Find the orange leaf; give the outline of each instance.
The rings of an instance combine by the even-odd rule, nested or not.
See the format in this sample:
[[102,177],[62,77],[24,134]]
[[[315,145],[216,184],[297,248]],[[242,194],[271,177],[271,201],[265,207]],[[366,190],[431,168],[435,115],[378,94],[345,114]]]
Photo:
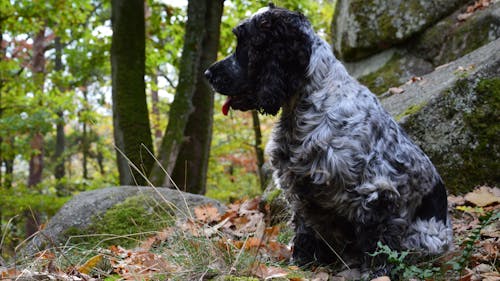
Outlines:
[[466,201],[471,203],[476,206],[483,207],[490,205],[496,204],[500,203],[500,196],[497,196],[494,194],[499,192],[494,190],[496,189],[494,188],[490,188],[485,186],[481,186],[480,188],[473,190],[475,191],[470,192],[465,195],[465,199]]
[[279,235],[280,231],[280,227],[278,225],[274,225],[276,226],[268,227],[265,230],[265,234],[268,240],[274,240]]
[[259,248],[262,246],[262,242],[259,238],[253,237],[249,237],[251,238],[248,238],[245,244],[245,249],[248,250],[254,248],[258,249]]
[[153,236],[150,237],[145,240],[140,244],[139,248],[146,250],[147,250],[151,249],[154,245],[158,245],[163,241],[165,241],[168,237],[172,235],[174,231],[172,227],[170,227],[162,230],[157,233]]
[[285,245],[281,243],[274,241],[270,241],[266,244],[266,248],[270,256],[277,258],[279,260],[285,260],[290,258],[291,256],[291,249]]
[[226,212],[226,213],[222,215],[221,220],[223,220],[227,218],[231,218],[230,219],[234,218],[238,216],[237,210],[230,210]]
[[99,254],[99,255],[94,256],[87,260],[83,265],[78,268],[78,271],[85,274],[89,274],[90,271],[95,268],[98,263],[103,260],[103,256]]
[[254,275],[258,277],[266,280],[274,278],[286,277],[288,273],[285,269],[278,267],[267,266],[263,264],[258,264],[253,267],[252,272]]
[[209,202],[209,204],[198,206],[194,208],[194,211],[196,219],[204,223],[210,223],[214,222],[219,221],[221,217],[218,211],[218,209],[211,204]]

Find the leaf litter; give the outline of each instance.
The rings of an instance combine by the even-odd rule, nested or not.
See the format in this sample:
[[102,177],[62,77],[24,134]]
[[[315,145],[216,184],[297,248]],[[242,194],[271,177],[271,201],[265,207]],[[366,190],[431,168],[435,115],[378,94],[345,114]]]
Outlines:
[[[291,255],[291,247],[280,241],[279,236],[287,226],[278,225],[270,226],[266,224],[265,214],[259,210],[259,197],[248,200],[241,200],[228,205],[226,213],[222,214],[212,204],[195,207],[193,219],[179,218],[174,226],[163,229],[143,241],[135,249],[125,249],[118,245],[109,247],[78,265],[60,269],[55,264],[56,254],[49,251],[43,251],[36,256],[38,267],[36,271],[30,268],[22,270],[16,267],[10,268],[0,265],[0,280],[12,281],[17,280],[102,280],[107,276],[114,275],[116,280],[170,280],[169,276],[174,278],[177,273],[189,270],[171,259],[179,254],[160,245],[170,242],[180,230],[185,236],[197,237],[213,241],[213,245],[223,252],[237,251],[249,253],[256,257],[244,275],[266,280],[277,278],[281,280],[339,280],[350,280],[321,267],[315,268],[310,272],[303,272],[299,267],[287,265]],[[460,274],[460,281],[472,281],[476,280],[499,281],[500,223],[498,212],[500,208],[500,188],[482,186],[463,196],[448,196],[456,245],[455,254],[460,253],[471,233],[481,225],[481,217],[488,212],[496,214],[496,220],[482,228],[479,233],[480,238],[476,241],[464,272]],[[386,275],[373,280],[391,280]],[[234,270],[226,273],[242,275]],[[193,241],[195,247],[200,245]]]

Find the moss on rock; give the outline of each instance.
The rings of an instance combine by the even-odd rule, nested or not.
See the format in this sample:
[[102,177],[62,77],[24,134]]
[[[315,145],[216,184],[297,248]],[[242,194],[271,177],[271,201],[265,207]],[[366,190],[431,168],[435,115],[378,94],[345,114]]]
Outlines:
[[405,117],[415,114],[421,110],[425,105],[425,103],[421,104],[415,105],[413,105],[409,107],[402,113],[396,116],[395,115],[395,120],[398,121],[399,121]]
[[[449,90],[414,114],[410,115],[404,124],[406,130],[416,142],[429,156],[442,176],[449,191],[454,194],[465,193],[472,190],[475,186],[483,184],[500,185],[500,161],[500,141],[498,137],[500,133],[500,78],[496,77],[489,78],[477,78],[461,79]],[[496,68],[499,64],[494,64],[491,68]]]
[[332,26],[332,30],[335,53],[343,60],[348,61],[355,61],[399,43],[413,36],[438,20],[442,17],[449,14],[457,7],[467,0],[437,1],[440,2],[415,0],[401,1],[349,0],[338,0]]
[[442,20],[426,30],[418,36],[408,45],[411,52],[431,62],[436,66],[444,64],[454,60],[500,37],[500,1],[485,9],[474,12],[471,17],[463,21],[458,21],[457,18],[462,11],[458,11]]
[[395,86],[401,84],[399,79],[400,79],[402,73],[401,66],[399,63],[401,56],[396,53],[383,67],[376,71],[360,78],[359,81],[370,89],[374,93],[378,95],[384,93],[391,86]]
[[403,51],[398,51],[393,55],[391,59],[384,64],[380,69],[367,75],[360,77],[359,80],[362,84],[366,85],[373,93],[379,95],[387,91],[391,87],[396,87],[406,82],[414,76],[420,76],[433,70],[433,67],[430,63],[413,56]]
[[85,229],[69,228],[65,234],[67,237],[76,236],[69,241],[73,244],[87,244],[91,246],[96,245],[104,246],[115,245],[126,247],[132,246],[142,239],[151,234],[150,232],[159,230],[173,223],[173,214],[167,202],[160,202],[148,197],[139,195],[127,198],[124,202],[116,205],[107,210],[103,215],[94,217],[91,225]]
[[478,84],[475,89],[478,96],[474,111],[464,113],[464,121],[468,127],[475,136],[475,143],[472,149],[464,151],[463,156],[464,160],[463,171],[467,176],[469,181],[481,182],[482,181],[487,184],[496,185],[500,184],[500,88],[500,78],[482,79]]

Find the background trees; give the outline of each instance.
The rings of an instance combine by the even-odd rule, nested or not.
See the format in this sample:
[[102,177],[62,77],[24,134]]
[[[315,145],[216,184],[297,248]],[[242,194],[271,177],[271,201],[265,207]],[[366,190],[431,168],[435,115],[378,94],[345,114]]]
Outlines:
[[189,118],[184,131],[184,136],[172,175],[173,181],[185,190],[192,193],[204,194],[206,190],[206,181],[209,161],[210,147],[212,136],[213,110],[214,102],[214,94],[204,78],[203,73],[216,59],[219,45],[220,29],[220,25],[224,0],[206,0],[205,23],[205,33],[202,42],[202,49],[200,55],[200,60],[197,67],[197,74],[194,92],[192,97],[193,111]]
[[179,66],[179,78],[176,90],[176,94],[169,113],[169,122],[158,153],[158,161],[152,170],[150,178],[152,183],[157,186],[164,186],[171,185],[167,176],[173,171],[181,145],[184,140],[184,131],[190,115],[193,110],[192,99],[196,86],[198,71],[202,48],[202,41],[205,35],[205,17],[207,9],[207,4],[205,0],[192,0],[188,2],[188,17],[185,30],[183,51],[181,60]]
[[145,33],[144,0],[113,0],[112,5],[112,20],[113,32],[111,54],[112,76],[113,125],[115,143],[117,150],[117,160],[120,184],[129,185],[135,184],[142,185],[146,184],[146,179],[130,165],[135,165],[144,175],[148,175],[154,160],[146,151],[142,152],[142,146],[153,153],[152,139],[146,99],[144,78],[145,72]]
[[[155,0],[140,1],[60,0],[35,1],[25,0],[1,0],[0,8],[0,233],[7,235],[0,246],[3,255],[53,214],[73,194],[85,190],[123,184],[146,184],[142,176],[131,174],[125,158],[117,157],[115,145],[146,175],[153,162],[144,148],[157,153],[157,159],[171,174],[178,186],[191,192],[202,193],[225,200],[259,193],[255,148],[261,148],[266,139],[270,122],[264,118],[261,122],[263,141],[255,146],[252,113],[236,113],[228,118],[220,114],[221,97],[211,93],[201,75],[203,70],[218,57],[223,57],[234,50],[235,40],[231,30],[238,21],[265,5],[267,1],[224,1],[195,0],[175,5],[171,1]],[[285,0],[275,4],[316,14],[320,7],[327,11],[333,5],[307,1]],[[173,140],[171,128],[177,128],[175,150],[178,156],[161,157],[160,151],[172,151],[172,147],[160,149],[160,144]],[[164,171],[160,169],[157,185],[166,184]],[[323,19],[326,32],[329,20]],[[117,117],[113,128],[113,113]]]

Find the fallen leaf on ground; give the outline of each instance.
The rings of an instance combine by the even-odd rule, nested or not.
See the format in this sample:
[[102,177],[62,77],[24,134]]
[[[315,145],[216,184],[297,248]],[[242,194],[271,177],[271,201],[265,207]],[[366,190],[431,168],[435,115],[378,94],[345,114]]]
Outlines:
[[391,281],[391,279],[387,276],[380,276],[382,277],[378,277],[374,279],[371,279],[371,281]]
[[486,237],[491,237],[496,238],[500,237],[500,221],[496,221],[488,225],[482,229],[481,230],[480,234]]
[[388,92],[391,94],[400,94],[404,92],[404,89],[397,87],[392,87],[388,89]]
[[475,1],[474,4],[468,6],[465,11],[464,13],[460,13],[457,17],[457,20],[460,21],[464,21],[473,15],[474,12],[478,10],[483,9],[489,6],[492,2],[492,0],[477,0],[479,1]]
[[453,208],[453,206],[457,206],[464,205],[465,204],[465,200],[463,196],[448,195],[448,202]]
[[209,224],[220,220],[221,216],[219,213],[218,209],[211,204],[205,204],[207,205],[203,205],[195,207],[194,210],[195,216],[197,220],[203,223]]
[[154,235],[146,239],[140,244],[138,248],[145,250],[148,250],[164,241],[174,233],[174,229],[172,227],[168,227],[158,232]]
[[288,272],[284,269],[280,267],[270,266],[266,266],[265,264],[261,264],[259,263],[252,268],[252,274],[256,276],[265,280],[269,280],[273,278],[278,278],[287,276]]
[[95,268],[97,264],[101,261],[102,261],[103,257],[100,253],[99,255],[94,256],[87,260],[83,265],[78,268],[78,271],[85,274],[89,274],[90,271]]
[[468,202],[474,205],[479,207],[483,207],[491,205],[500,203],[500,197],[496,196],[495,197],[495,192],[493,188],[488,187],[484,186],[479,187],[481,188],[476,189],[473,191],[466,194],[464,198]]

